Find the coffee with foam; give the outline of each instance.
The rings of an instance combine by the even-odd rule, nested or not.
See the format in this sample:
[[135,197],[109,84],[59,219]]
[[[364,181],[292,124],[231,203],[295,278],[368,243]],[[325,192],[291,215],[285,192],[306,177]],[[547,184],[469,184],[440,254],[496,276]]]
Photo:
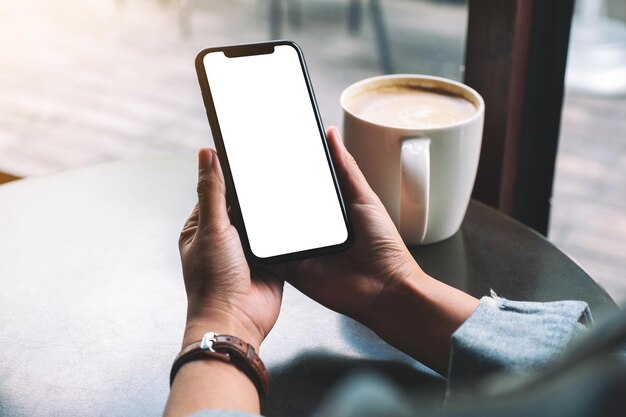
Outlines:
[[429,129],[443,127],[456,124],[469,119],[477,112],[475,105],[461,96],[437,89],[429,89],[417,86],[399,84],[382,86],[363,90],[348,98],[344,103],[346,110],[358,117],[372,123],[388,126],[410,129]]

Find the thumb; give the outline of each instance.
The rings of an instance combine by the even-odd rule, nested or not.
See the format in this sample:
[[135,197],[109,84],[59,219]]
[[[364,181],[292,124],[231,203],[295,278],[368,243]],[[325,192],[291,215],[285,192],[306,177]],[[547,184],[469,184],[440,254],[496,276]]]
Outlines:
[[198,154],[198,182],[197,186],[198,202],[198,228],[201,230],[223,230],[230,226],[230,221],[227,210],[226,195],[226,187],[222,171],[215,151],[207,148],[202,148]]
[[379,201],[378,197],[371,188],[352,155],[348,152],[343,143],[339,132],[337,128],[332,125],[326,132],[330,150],[342,190],[347,203],[373,203]]

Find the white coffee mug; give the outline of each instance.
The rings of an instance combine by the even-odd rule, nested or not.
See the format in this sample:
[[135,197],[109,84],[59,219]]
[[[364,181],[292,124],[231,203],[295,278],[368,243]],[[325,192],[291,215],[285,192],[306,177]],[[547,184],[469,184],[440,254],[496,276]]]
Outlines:
[[[434,243],[449,238],[459,230],[469,203],[478,165],[482,138],[484,115],[484,101],[476,91],[461,83],[443,78],[423,75],[387,75],[362,80],[344,89],[340,99],[344,115],[344,141],[372,188],[382,201],[405,241],[409,245]],[[389,86],[408,86],[462,97],[473,105],[476,111],[464,120],[432,128],[410,128],[387,125],[362,118],[347,109],[346,104],[349,99],[364,91]]]

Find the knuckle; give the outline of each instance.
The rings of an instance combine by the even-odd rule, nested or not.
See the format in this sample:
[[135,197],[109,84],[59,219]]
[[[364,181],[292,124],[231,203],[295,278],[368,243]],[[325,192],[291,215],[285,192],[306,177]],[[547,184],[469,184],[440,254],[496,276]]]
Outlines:
[[181,250],[189,244],[192,240],[195,234],[196,227],[185,227],[181,232],[178,240],[179,250]]
[[201,238],[206,240],[203,241],[205,242],[213,240],[222,241],[227,238],[227,231],[230,225],[231,224],[225,224],[221,222],[212,221],[207,223],[203,230]]
[[205,176],[203,176],[198,179],[197,188],[197,194],[200,196],[206,195],[208,192],[210,186],[209,179]]
[[179,250],[183,248],[185,245],[187,241],[187,236],[185,232],[184,231],[179,235],[178,244]]
[[197,190],[198,195],[201,196],[206,195],[210,192],[214,190],[218,192],[223,194],[225,191],[225,185],[223,181],[217,176],[213,174],[202,176],[198,179]]

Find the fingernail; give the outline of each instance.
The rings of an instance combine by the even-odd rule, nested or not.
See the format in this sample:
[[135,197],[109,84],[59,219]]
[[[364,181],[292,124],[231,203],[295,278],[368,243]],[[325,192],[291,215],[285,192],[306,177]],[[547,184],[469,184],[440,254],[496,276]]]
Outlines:
[[210,169],[212,161],[211,150],[207,148],[201,148],[198,153],[198,162],[200,171],[205,171]]
[[334,133],[336,136],[340,145],[340,146],[345,148],[345,145],[342,137],[339,130],[336,126],[333,126]]

